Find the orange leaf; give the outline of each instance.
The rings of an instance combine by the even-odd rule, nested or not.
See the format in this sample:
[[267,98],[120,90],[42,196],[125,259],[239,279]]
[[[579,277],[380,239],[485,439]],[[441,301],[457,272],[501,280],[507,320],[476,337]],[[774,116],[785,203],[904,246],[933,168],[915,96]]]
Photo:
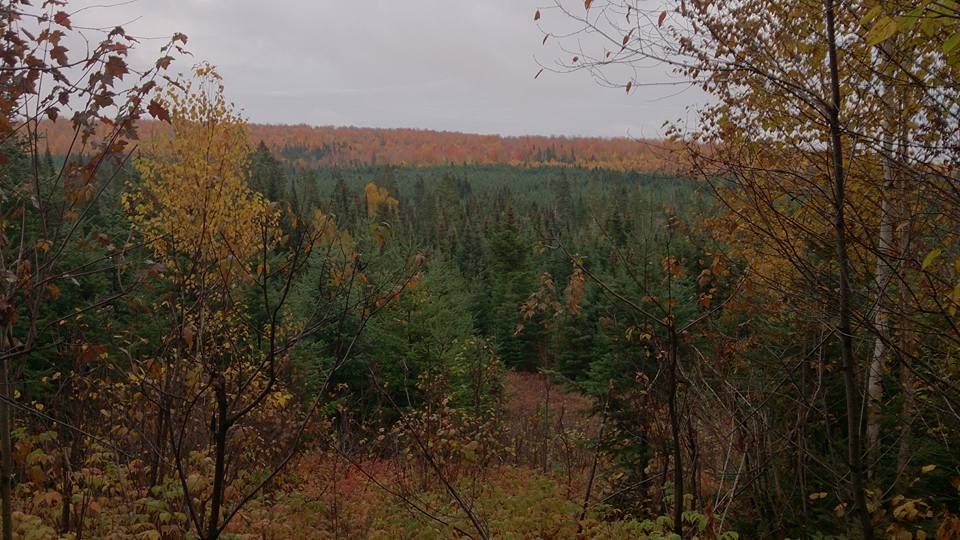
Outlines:
[[60,290],[58,286],[53,283],[47,283],[46,287],[52,299],[57,300],[60,296]]
[[100,356],[106,352],[107,348],[105,345],[99,344],[94,344],[90,345],[86,344],[81,347],[79,355],[79,360],[84,363],[91,362],[97,360]]

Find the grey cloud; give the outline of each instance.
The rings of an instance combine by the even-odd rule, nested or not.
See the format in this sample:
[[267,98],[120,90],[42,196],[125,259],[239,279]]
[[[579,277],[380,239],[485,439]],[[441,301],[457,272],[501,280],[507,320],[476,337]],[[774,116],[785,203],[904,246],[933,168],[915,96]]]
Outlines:
[[[538,0],[141,0],[107,9],[92,9],[76,15],[89,25],[110,25],[133,20],[126,29],[139,36],[167,36],[178,30],[190,36],[189,48],[196,57],[178,63],[178,70],[186,70],[193,61],[206,60],[220,67],[230,96],[254,122],[423,128],[483,133],[612,136],[659,136],[661,123],[684,116],[684,104],[698,97],[692,92],[669,97],[677,88],[640,89],[627,96],[622,90],[599,87],[587,73],[533,75],[539,70],[535,57],[548,64],[554,60],[558,50],[540,46],[542,36],[531,18]],[[146,62],[160,44],[155,40],[145,40],[139,59]],[[644,75],[659,80],[667,78],[665,73],[652,71]]]

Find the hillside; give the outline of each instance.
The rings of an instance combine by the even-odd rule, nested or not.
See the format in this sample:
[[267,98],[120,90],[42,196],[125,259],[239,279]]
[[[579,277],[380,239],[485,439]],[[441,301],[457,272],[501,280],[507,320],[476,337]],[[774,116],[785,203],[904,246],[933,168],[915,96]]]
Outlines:
[[[410,165],[414,166],[460,164],[570,165],[646,172],[664,170],[671,163],[669,145],[663,141],[620,138],[579,138],[536,136],[509,137],[413,129],[391,129],[294,125],[250,124],[248,128],[251,144],[263,143],[275,153],[296,164],[304,166],[315,165],[351,166],[364,165]],[[51,153],[58,155],[66,154],[73,136],[72,126],[68,121],[42,122],[40,131],[45,134]],[[162,133],[168,129],[168,125],[155,121],[144,121],[140,125],[141,138],[148,138]]]

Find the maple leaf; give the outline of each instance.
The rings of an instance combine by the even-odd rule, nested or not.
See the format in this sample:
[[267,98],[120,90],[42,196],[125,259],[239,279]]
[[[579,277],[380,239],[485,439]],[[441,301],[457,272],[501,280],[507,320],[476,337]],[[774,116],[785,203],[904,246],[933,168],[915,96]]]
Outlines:
[[125,74],[129,72],[125,61],[120,56],[112,55],[108,59],[105,65],[105,72],[108,77],[116,77],[122,79]]
[[67,48],[63,46],[57,45],[51,49],[50,53],[50,57],[58,62],[58,64],[62,66],[68,64]]
[[65,11],[59,11],[54,15],[53,19],[55,23],[68,29],[72,29],[71,22],[69,16]]
[[113,96],[108,93],[104,92],[103,93],[99,93],[93,96],[93,100],[96,105],[100,107],[107,107],[114,104]]
[[150,115],[159,120],[165,122],[170,123],[170,118],[169,113],[165,107],[158,101],[155,99],[149,103],[148,107],[148,111]]

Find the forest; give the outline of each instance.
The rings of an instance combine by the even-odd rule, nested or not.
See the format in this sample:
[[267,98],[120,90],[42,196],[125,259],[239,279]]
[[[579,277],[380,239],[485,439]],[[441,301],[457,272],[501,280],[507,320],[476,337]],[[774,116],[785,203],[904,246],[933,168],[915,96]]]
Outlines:
[[436,131],[250,124],[231,99],[231,83],[178,33],[148,46],[119,26],[99,32],[72,22],[78,11],[69,0],[1,0],[0,22],[0,539],[664,539],[960,539],[960,120],[960,5],[952,0],[668,0],[657,6],[637,0],[556,1],[530,13],[529,31],[560,52],[546,71],[591,73],[603,92],[643,92],[636,66],[659,62],[711,97],[691,120],[670,124],[666,140],[490,136]]
[[[262,143],[287,164],[300,168],[330,166],[355,168],[374,165],[413,166],[510,164],[520,166],[558,165],[648,172],[669,170],[671,166],[659,148],[669,144],[665,141],[650,141],[621,138],[548,137],[540,136],[507,137],[411,129],[381,129],[350,127],[330,127],[252,124],[246,126],[251,144]],[[37,128],[45,134],[44,147],[54,154],[63,155],[69,151],[74,132],[70,125],[46,121]],[[140,138],[149,138],[169,134],[169,124],[145,119],[137,124]]]

